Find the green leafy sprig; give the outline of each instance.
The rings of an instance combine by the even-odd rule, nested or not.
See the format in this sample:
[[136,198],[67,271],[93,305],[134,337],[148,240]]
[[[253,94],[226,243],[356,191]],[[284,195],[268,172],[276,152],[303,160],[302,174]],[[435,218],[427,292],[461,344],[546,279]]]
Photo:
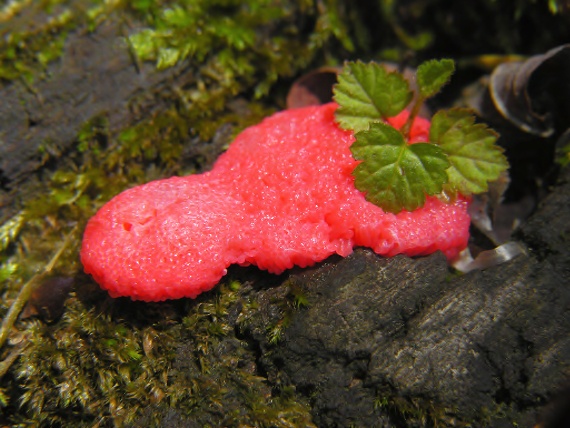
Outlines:
[[[377,63],[347,62],[338,77],[338,82],[334,89],[334,98],[339,106],[336,112],[336,120],[342,128],[354,131],[356,139],[351,148],[354,158],[361,161],[354,171],[356,187],[366,195],[367,200],[379,206],[385,211],[396,213],[405,210],[412,211],[424,205],[427,195],[439,195],[443,200],[452,201],[459,195],[467,196],[487,191],[489,182],[496,181],[509,166],[501,148],[495,144],[499,135],[483,124],[475,123],[475,118],[471,110],[458,108],[438,111],[432,118],[428,141],[408,144],[413,123],[425,101],[439,92],[449,80],[455,69],[454,61],[447,59],[426,61],[418,67],[416,74],[417,92],[412,91],[409,83],[400,72],[389,70]],[[405,108],[409,108],[409,117],[399,131],[388,124],[387,119],[401,113]]]

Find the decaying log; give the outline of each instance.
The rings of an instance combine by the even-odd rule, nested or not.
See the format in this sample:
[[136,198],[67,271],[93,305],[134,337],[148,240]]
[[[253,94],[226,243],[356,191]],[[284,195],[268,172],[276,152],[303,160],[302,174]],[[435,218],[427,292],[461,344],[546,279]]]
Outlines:
[[[300,287],[306,294],[310,306],[294,314],[279,346],[273,349],[254,325],[250,332],[267,352],[262,360],[266,371],[282,382],[290,382],[310,398],[315,423],[320,426],[415,426],[423,419],[443,423],[451,421],[485,421],[491,426],[533,426],[540,410],[569,381],[570,333],[570,263],[568,239],[570,235],[570,169],[566,169],[561,183],[543,203],[539,210],[521,229],[516,238],[529,248],[529,253],[483,271],[474,271],[461,276],[450,275],[445,258],[440,254],[413,259],[402,256],[383,260],[368,250],[360,249],[346,259],[327,261],[319,267],[302,271],[291,276],[285,286]],[[267,322],[276,311],[275,298],[279,289],[266,290],[266,306],[261,308]]]

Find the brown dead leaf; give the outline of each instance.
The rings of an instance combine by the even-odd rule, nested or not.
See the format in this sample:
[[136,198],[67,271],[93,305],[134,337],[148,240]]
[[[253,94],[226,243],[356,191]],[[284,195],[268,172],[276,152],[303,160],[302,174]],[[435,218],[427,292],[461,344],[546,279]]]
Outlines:
[[324,104],[332,101],[333,91],[333,87],[337,80],[337,74],[341,71],[340,67],[321,67],[306,74],[297,79],[291,87],[287,97],[287,108],[295,108],[307,106]]

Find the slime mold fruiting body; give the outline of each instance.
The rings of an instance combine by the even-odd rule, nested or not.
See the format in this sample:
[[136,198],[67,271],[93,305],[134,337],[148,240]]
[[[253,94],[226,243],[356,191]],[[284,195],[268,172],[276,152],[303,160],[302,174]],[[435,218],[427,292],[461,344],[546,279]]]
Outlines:
[[[431,196],[423,207],[412,212],[388,213],[366,200],[363,194],[355,188],[352,172],[357,164],[349,149],[354,139],[352,132],[339,129],[334,119],[335,103],[280,112],[243,131],[220,157],[211,171],[201,174],[155,181],[124,191],[109,202],[88,222],[80,255],[85,271],[113,296],[128,296],[134,299],[152,301],[196,296],[216,285],[231,264],[253,265],[277,274],[294,266],[309,266],[335,253],[346,257],[355,246],[365,246],[386,257],[397,254],[420,255],[442,250],[449,259],[454,257],[467,245],[469,222],[466,200],[461,198],[449,205]],[[415,119],[409,142],[425,141],[430,123],[423,119]],[[406,112],[390,121],[394,127],[402,126]]]

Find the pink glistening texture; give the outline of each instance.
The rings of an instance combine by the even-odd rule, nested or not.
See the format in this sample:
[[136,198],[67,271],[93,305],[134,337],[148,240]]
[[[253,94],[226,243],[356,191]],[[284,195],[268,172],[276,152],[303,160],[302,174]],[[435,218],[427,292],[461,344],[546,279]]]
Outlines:
[[[460,199],[451,205],[429,197],[424,207],[413,212],[389,213],[366,201],[363,194],[355,188],[352,172],[357,164],[348,149],[354,140],[352,132],[341,130],[334,121],[335,103],[280,112],[243,131],[217,161],[212,171],[201,174],[154,181],[123,192],[109,202],[89,221],[85,231],[81,252],[81,260],[86,271],[113,296],[128,296],[135,300],[156,301],[186,297],[193,298],[216,285],[231,264],[252,265],[278,274],[294,266],[309,266],[335,253],[346,257],[356,245],[370,247],[378,254],[392,256],[397,254],[420,255],[442,250],[451,259],[467,245],[469,222],[466,200]],[[412,129],[411,142],[426,141],[429,126],[428,120],[417,118]],[[393,126],[401,126],[407,117],[405,112],[390,121]]]

